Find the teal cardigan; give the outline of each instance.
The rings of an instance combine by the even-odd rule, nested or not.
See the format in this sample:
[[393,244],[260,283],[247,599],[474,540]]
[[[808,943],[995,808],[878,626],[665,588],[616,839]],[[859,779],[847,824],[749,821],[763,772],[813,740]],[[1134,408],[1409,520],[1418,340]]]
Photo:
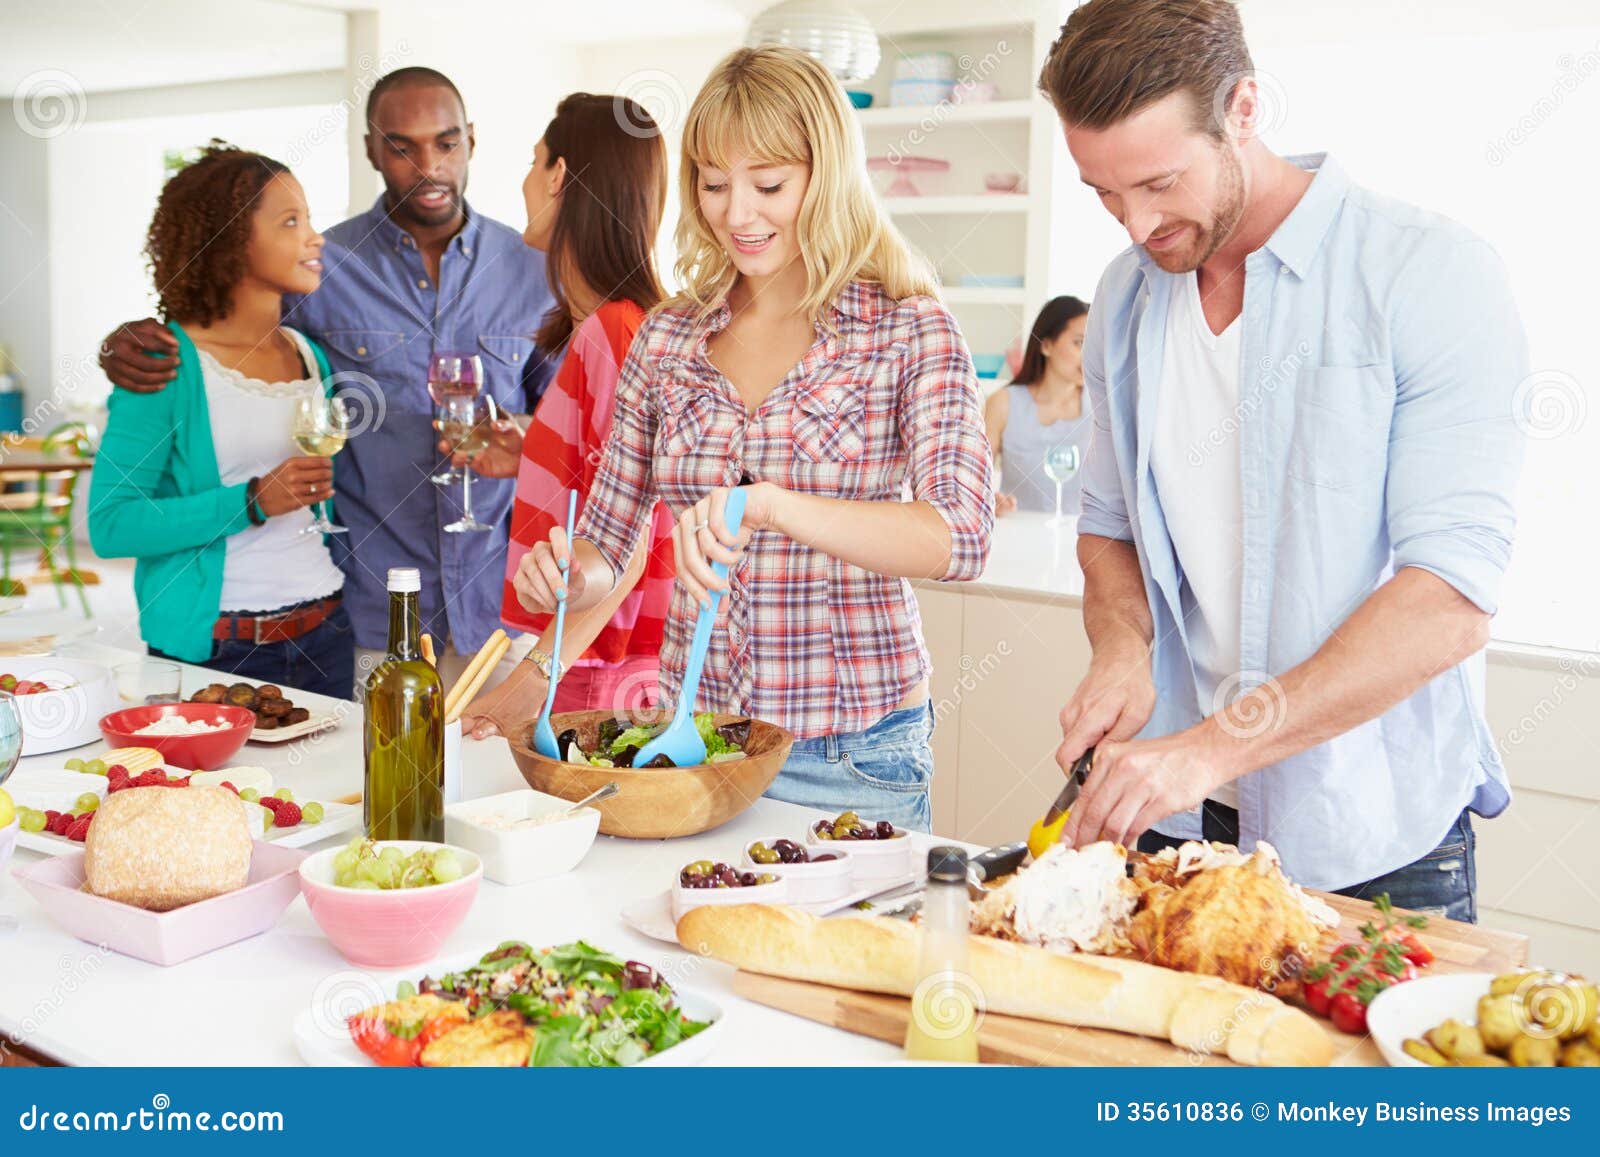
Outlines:
[[[196,347],[178,324],[168,323],[178,342],[180,363],[175,381],[163,389],[145,394],[115,388],[108,403],[110,417],[93,470],[88,525],[92,549],[102,558],[135,557],[134,589],[140,612],[140,635],[149,646],[189,662],[202,663],[212,655],[214,623],[219,614],[227,538],[250,525],[246,505],[247,484],[221,485],[202,371]],[[326,356],[317,345],[309,342],[324,384],[332,375]]]

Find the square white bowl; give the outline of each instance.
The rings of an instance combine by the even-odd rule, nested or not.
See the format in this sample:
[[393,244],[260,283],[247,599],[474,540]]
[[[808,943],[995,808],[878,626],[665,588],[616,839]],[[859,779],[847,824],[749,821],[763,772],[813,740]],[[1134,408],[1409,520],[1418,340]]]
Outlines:
[[830,903],[847,895],[857,887],[852,850],[848,847],[819,847],[815,845],[804,845],[808,855],[834,854],[837,859],[821,862],[760,864],[751,858],[750,847],[758,842],[771,846],[776,838],[753,840],[745,845],[741,869],[762,873],[770,873],[788,881],[787,903],[796,904]]
[[671,892],[671,906],[674,925],[688,911],[701,906],[736,906],[744,904],[782,905],[789,901],[789,880],[780,877],[770,883],[753,885],[746,887],[693,889],[682,887],[675,879]]
[[445,841],[468,849],[481,858],[486,878],[503,885],[518,885],[568,872],[577,866],[594,842],[601,818],[599,810],[588,806],[563,819],[521,829],[505,830],[484,826],[480,821],[484,816],[497,815],[516,820],[548,815],[569,809],[572,802],[528,788],[445,805]]
[[825,839],[817,835],[813,827],[809,823],[806,830],[806,843],[809,848],[838,850],[842,846],[850,851],[855,881],[864,884],[879,880],[894,879],[916,872],[918,864],[918,846],[907,831],[896,826],[897,836],[887,840],[841,840]]

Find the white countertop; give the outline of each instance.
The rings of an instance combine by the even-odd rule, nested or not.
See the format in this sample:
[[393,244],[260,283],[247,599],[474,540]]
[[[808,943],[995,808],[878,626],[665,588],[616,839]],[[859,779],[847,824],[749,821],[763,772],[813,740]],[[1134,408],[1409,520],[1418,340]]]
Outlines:
[[[361,981],[363,972],[342,959],[314,922],[302,897],[270,932],[166,969],[79,941],[55,926],[8,871],[40,857],[20,848],[0,881],[0,915],[18,918],[18,928],[0,931],[0,1030],[44,1055],[73,1064],[148,1066],[291,1065],[300,1063],[289,1029],[295,1016],[318,1000]],[[440,959],[476,956],[508,938],[549,945],[579,939],[658,966],[671,982],[693,987],[724,1003],[725,1035],[708,1062],[716,1064],[870,1064],[900,1060],[898,1048],[745,1001],[728,992],[731,969],[638,934],[622,922],[618,912],[633,900],[664,890],[682,864],[705,857],[731,859],[748,841],[788,831],[798,839],[818,812],[764,799],[721,829],[674,841],[630,841],[601,836],[574,873],[510,889],[485,880],[469,915],[441,949]],[[240,753],[239,762],[264,765],[301,800],[332,798],[362,789],[361,713],[356,705],[290,691],[292,699],[317,711],[342,710],[345,721],[335,730],[279,747],[251,743]],[[468,742],[463,753],[464,795],[469,798],[525,786],[503,741]],[[93,754],[97,746],[30,759],[18,766],[58,767],[71,754]],[[106,663],[131,658],[127,653],[81,645],[74,653]],[[196,669],[184,678],[187,693],[213,680]],[[426,965],[407,971],[420,979]]]

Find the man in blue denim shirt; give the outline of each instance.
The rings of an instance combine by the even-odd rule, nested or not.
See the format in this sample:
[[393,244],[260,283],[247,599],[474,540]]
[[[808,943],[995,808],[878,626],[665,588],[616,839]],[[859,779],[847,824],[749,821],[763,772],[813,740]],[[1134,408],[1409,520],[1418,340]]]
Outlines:
[[1091,668],[1062,711],[1064,768],[1094,745],[1093,771],[1061,838],[1069,843],[1136,839],[1148,851],[1193,837],[1274,845],[1297,882],[1475,918],[1471,811],[1493,817],[1509,804],[1509,786],[1483,715],[1484,649],[1514,526],[1512,499],[1524,448],[1512,401],[1527,371],[1525,344],[1504,268],[1488,245],[1451,221],[1356,187],[1327,156],[1278,158],[1252,132],[1261,101],[1236,9],[1224,0],[1094,0],[1073,12],[1051,52],[1039,82],[1060,116],[1080,175],[1127,230],[1134,245],[1111,263],[1096,292],[1084,350],[1085,382],[1095,420],[1078,531]]
[[[494,528],[488,533],[445,533],[441,527],[459,517],[461,488],[435,486],[428,478],[442,466],[426,384],[430,357],[436,351],[472,351],[484,362],[487,392],[506,413],[528,412],[550,373],[532,338],[551,302],[541,253],[524,244],[518,231],[473,212],[463,199],[474,138],[460,95],[448,79],[428,68],[405,68],[379,79],[367,101],[367,154],[386,186],[371,210],[327,230],[322,283],[313,295],[285,298],[284,320],[322,345],[337,376],[337,387],[360,414],[359,430],[335,461],[336,517],[350,532],[333,538],[334,555],[346,574],[344,597],[359,650],[381,652],[387,643],[387,568],[414,565],[423,575],[420,605],[424,629],[450,644],[440,659],[448,679],[498,626],[514,479],[473,478],[473,514]],[[109,338],[102,365],[115,384],[134,389],[160,388],[177,372],[170,360],[151,370],[147,353],[176,353],[169,331],[154,321],[133,323]],[[358,680],[370,669],[371,655],[358,666]],[[515,647],[506,668],[521,655]]]

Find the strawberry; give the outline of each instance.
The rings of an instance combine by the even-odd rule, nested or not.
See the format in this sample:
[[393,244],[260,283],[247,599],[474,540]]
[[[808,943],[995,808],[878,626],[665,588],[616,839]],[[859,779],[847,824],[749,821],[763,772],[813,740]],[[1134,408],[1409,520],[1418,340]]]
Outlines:
[[78,842],[84,842],[93,819],[93,813],[88,813],[75,819],[63,834],[71,840]]
[[299,825],[302,820],[302,809],[296,802],[284,800],[279,802],[279,806],[273,809],[274,819],[274,827],[289,828]]

